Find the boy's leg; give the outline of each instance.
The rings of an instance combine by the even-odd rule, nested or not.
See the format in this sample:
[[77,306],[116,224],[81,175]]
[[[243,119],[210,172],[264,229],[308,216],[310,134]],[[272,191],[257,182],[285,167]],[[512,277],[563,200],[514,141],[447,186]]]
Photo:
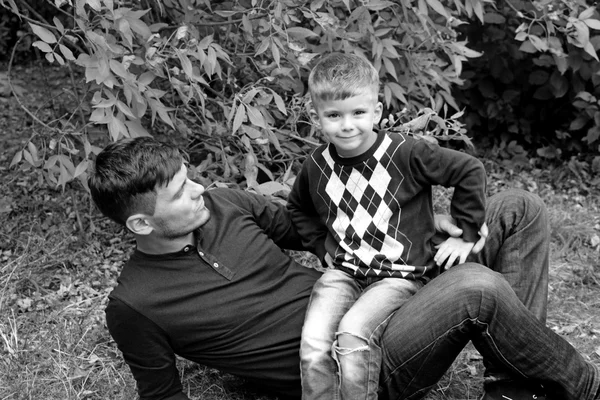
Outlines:
[[300,364],[302,383],[302,400],[319,399],[328,399],[339,400],[339,379],[336,365],[332,357],[332,345],[339,322],[361,292],[360,286],[347,274],[338,270],[328,269],[315,284],[311,295],[302,331],[302,338],[300,348]]
[[341,391],[342,399],[371,400],[376,400],[379,384],[379,377],[381,361],[381,350],[379,339],[384,328],[393,312],[422,287],[422,283],[416,281],[397,278],[387,278],[370,283],[340,322],[333,348],[333,355],[338,364],[341,378]]
[[382,399],[421,399],[443,375],[466,344],[471,339],[481,354],[514,375],[543,382],[561,400],[595,400],[600,386],[600,371],[589,363],[566,341],[549,329],[525,308],[505,280],[498,274],[475,264],[466,264],[451,269],[433,280],[420,290],[393,315],[382,336],[383,356],[381,382],[384,392]]

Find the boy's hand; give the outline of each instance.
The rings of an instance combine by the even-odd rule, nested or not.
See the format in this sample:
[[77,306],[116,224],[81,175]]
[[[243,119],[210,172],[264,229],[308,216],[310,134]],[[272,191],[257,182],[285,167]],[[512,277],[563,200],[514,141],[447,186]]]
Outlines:
[[438,250],[434,258],[435,263],[439,266],[443,266],[447,270],[455,265],[464,263],[471,252],[475,244],[472,242],[467,242],[460,238],[450,237],[439,245],[435,246]]
[[[434,215],[434,225],[436,232],[448,235],[455,238],[459,238],[463,233],[462,229],[458,228],[454,220],[451,216],[447,215]],[[479,232],[480,238],[473,247],[471,251],[473,254],[477,254],[482,250],[484,246],[489,233],[488,228],[485,222],[481,227]],[[441,243],[435,247],[438,248],[440,247]]]

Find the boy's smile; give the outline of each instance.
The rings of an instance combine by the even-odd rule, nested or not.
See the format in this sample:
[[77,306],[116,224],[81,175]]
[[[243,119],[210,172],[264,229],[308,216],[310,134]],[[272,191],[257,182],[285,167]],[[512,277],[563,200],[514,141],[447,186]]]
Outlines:
[[320,125],[323,135],[335,146],[338,153],[341,157],[355,157],[367,151],[376,140],[377,136],[372,127],[380,120],[382,113],[382,104],[377,101],[377,95],[368,90],[364,92],[342,100],[319,100],[314,104],[315,109],[310,111],[313,120]]

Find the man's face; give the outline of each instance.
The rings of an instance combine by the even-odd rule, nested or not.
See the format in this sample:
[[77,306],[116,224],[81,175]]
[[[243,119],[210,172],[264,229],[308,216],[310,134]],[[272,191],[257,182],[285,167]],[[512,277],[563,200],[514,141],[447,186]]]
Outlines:
[[154,229],[154,233],[161,237],[172,240],[178,238],[188,235],[196,229],[205,224],[210,219],[210,212],[205,206],[204,200],[202,196],[205,190],[203,186],[188,179],[186,166],[182,165],[181,169],[175,175],[168,185],[157,188],[156,202],[154,214],[149,220]]
[[312,114],[313,118],[319,123],[323,134],[336,148],[339,155],[343,157],[355,157],[367,151],[376,140],[377,135],[373,130],[374,124],[378,123],[382,113],[382,104],[377,102],[377,97],[367,88],[363,93],[343,100],[318,101],[315,105],[316,110]]

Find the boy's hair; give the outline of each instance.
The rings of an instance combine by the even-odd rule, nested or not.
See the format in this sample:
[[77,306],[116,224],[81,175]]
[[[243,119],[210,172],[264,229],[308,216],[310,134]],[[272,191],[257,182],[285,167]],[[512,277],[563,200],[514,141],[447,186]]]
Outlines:
[[333,53],[320,60],[310,73],[308,81],[308,86],[313,104],[319,101],[342,100],[364,93],[365,89],[370,89],[377,97],[379,90],[379,75],[377,69],[366,59],[357,55],[340,53]]
[[169,144],[160,142],[150,137],[139,137],[128,139],[123,139],[108,145],[97,155],[94,170],[87,179],[93,201],[103,214],[118,223],[124,225],[129,217],[137,213],[153,215],[155,208],[157,187],[167,185],[177,172],[179,172],[184,161],[187,161],[187,155],[179,151],[177,147]]

